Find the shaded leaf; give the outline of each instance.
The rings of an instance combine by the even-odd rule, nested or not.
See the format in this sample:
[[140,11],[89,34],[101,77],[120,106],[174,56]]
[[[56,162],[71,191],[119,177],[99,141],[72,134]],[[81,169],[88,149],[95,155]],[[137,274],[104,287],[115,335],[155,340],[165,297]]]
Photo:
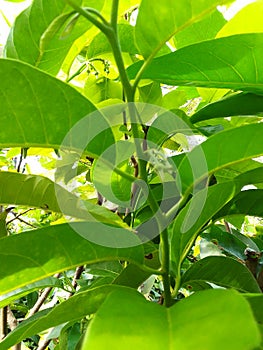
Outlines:
[[223,217],[235,215],[247,215],[263,217],[263,200],[262,202],[263,194],[263,189],[254,189],[256,190],[251,189],[251,190],[242,191],[237,195],[225,206],[215,215],[214,220],[216,220]]
[[216,118],[222,118],[231,116],[248,115],[257,115],[263,113],[263,95],[258,95],[250,93],[239,93],[227,97],[213,103],[211,103],[202,108],[192,115],[190,119],[192,123],[196,123],[205,120]]
[[260,289],[254,277],[251,273],[247,268],[247,267],[234,259],[226,257],[218,256],[211,256],[200,260],[192,265],[185,273],[182,278],[182,285],[189,284],[196,281],[204,281],[209,282],[228,288],[234,288],[240,291],[245,292],[249,292],[260,293]]

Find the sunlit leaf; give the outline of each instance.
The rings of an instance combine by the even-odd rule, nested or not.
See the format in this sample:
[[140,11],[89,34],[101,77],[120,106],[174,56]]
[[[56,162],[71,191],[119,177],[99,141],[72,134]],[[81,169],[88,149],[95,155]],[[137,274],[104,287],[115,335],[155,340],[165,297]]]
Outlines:
[[[170,85],[176,85],[194,86],[216,88],[225,88],[255,92],[263,92],[263,69],[261,63],[261,53],[263,49],[263,33],[256,33],[254,34],[245,34],[235,35],[228,37],[216,39],[199,43],[185,47],[174,52],[154,59],[144,71],[141,77],[153,80]],[[128,73],[130,78],[134,78],[139,70],[142,66],[143,62],[138,62],[128,68]]]
[[137,263],[143,263],[143,249],[138,238],[130,230],[120,229],[117,231],[111,231],[101,223],[88,223],[83,222],[76,223],[56,225],[38,230],[29,231],[22,234],[4,238],[1,239],[0,252],[2,267],[0,273],[0,291],[1,295],[5,294],[28,285],[59,272],[86,264],[90,264],[103,261],[120,260],[126,260]]
[[[236,347],[245,350],[249,348],[254,348],[260,344],[261,337],[249,305],[242,296],[232,291],[216,290],[210,290],[197,293],[169,308],[165,308],[157,304],[146,301],[143,297],[134,291],[125,290],[114,292],[107,298],[98,311],[88,328],[82,349],[90,348],[103,349],[107,347],[118,350],[125,349],[143,348],[146,343],[149,348],[156,350],[162,348],[174,350],[179,348],[185,350],[193,348],[198,349],[214,349],[219,350],[223,349],[231,350]],[[209,336],[204,336],[209,328]],[[159,322],[153,322],[156,318]],[[239,335],[242,330],[242,337]]]

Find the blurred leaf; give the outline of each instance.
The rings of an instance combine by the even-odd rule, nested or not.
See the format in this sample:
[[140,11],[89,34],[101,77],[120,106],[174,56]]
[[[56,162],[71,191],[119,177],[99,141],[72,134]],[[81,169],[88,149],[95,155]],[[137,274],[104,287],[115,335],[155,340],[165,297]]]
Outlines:
[[200,235],[204,238],[204,239],[214,243],[218,248],[240,259],[245,260],[246,258],[244,251],[248,247],[256,251],[259,250],[257,246],[253,241],[253,240],[246,236],[233,229],[232,228],[231,233],[225,231],[224,227],[216,225],[214,225]]
[[211,256],[200,260],[192,265],[185,273],[182,278],[182,285],[191,284],[191,281],[204,281],[209,282],[228,288],[234,288],[240,291],[245,292],[249,292],[260,293],[260,289],[254,277],[251,273],[246,266],[235,260],[231,258],[219,256]]

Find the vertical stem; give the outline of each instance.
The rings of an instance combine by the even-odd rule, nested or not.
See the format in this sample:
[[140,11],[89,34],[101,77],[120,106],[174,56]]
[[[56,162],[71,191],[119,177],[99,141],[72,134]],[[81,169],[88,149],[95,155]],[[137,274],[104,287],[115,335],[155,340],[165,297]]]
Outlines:
[[167,229],[164,229],[160,235],[161,243],[160,241],[161,252],[162,268],[163,272],[163,276],[164,296],[164,304],[167,308],[168,307],[172,305],[171,291],[170,286],[170,277],[169,273],[170,265],[170,250],[169,252],[170,247],[169,246],[168,233]]

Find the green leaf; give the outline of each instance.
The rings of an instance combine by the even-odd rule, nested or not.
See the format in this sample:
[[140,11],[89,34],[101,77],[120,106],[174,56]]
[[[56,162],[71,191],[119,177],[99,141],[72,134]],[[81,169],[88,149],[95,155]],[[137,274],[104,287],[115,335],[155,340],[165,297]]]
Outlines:
[[135,291],[125,290],[114,292],[108,296],[89,325],[83,344],[83,349],[92,348],[99,350],[107,348],[119,350],[124,348],[130,350],[144,348],[146,343],[148,348],[154,350],[162,348],[171,350],[180,349],[184,350],[197,349],[231,350],[236,349],[242,350],[252,349],[259,345],[261,338],[250,308],[246,300],[240,295],[233,291],[217,290],[210,290],[197,293],[169,308],[165,308],[159,305],[147,301]]
[[23,205],[41,208],[45,210],[49,210],[89,221],[94,221],[98,220],[105,223],[123,226],[123,224],[119,217],[110,211],[103,207],[99,206],[88,200],[81,200],[76,196],[49,179],[42,176],[30,175],[8,172],[0,172],[0,204],[8,204]]
[[184,0],[176,1],[166,0],[154,3],[150,0],[142,0],[139,8],[139,12],[135,28],[135,40],[141,54],[146,58],[155,56],[160,49],[170,38],[181,30],[203,18],[213,11],[217,6],[225,3],[227,1],[211,0],[204,1]]
[[263,9],[263,4],[261,0],[260,1],[256,1],[243,7],[233,18],[231,18],[219,32],[217,37],[223,37],[235,34],[246,33],[258,33],[256,32],[263,33],[263,24],[261,20],[261,16]]
[[201,20],[193,23],[189,26],[177,33],[174,37],[174,42],[177,49],[199,42],[207,40],[213,39],[221,28],[227,23],[222,14],[217,10],[215,10],[207,16]]
[[119,205],[123,207],[130,207],[131,187],[132,183],[129,178],[125,178],[118,174],[115,174],[113,171],[115,167],[121,168],[120,165],[124,165],[124,172],[130,173],[133,171],[132,167],[129,167],[126,162],[130,159],[131,155],[135,152],[135,148],[134,144],[128,141],[119,140],[121,141],[116,142],[114,146],[107,149],[101,157],[94,163],[93,172],[93,181],[96,188],[105,198],[111,202]]
[[17,343],[18,343],[27,337],[31,336],[51,327],[54,327],[69,321],[78,320],[90,314],[95,313],[101,304],[102,304],[109,293],[115,290],[124,290],[125,287],[114,285],[109,285],[87,290],[87,291],[78,293],[69,299],[50,310],[44,310],[24,321],[0,343],[0,350],[5,350]]
[[173,267],[173,272],[177,275],[179,269],[182,262],[186,257],[194,242],[203,226],[235,195],[235,184],[232,182],[226,182],[202,190],[195,194],[187,204],[179,213],[175,219],[173,224],[171,242],[171,256]]
[[257,124],[245,125],[240,127],[229,129],[218,133],[212,136],[200,145],[196,147],[183,158],[178,168],[178,172],[181,176],[177,178],[182,182],[183,192],[189,190],[193,183],[197,183],[206,178],[210,174],[221,169],[251,158],[259,157],[263,152],[263,146],[260,141],[263,130],[263,126],[262,122]]
[[262,310],[263,295],[261,294],[246,294],[245,297],[249,303],[255,317],[258,323],[263,324],[263,308]]
[[[154,59],[143,72],[141,78],[150,79],[169,85],[179,85],[206,87],[213,88],[225,88],[255,92],[263,92],[263,68],[261,64],[261,55],[263,48],[263,33],[256,33],[254,34],[242,34],[203,42],[188,46],[169,54]],[[138,62],[128,68],[129,77],[133,79],[141,67],[144,62]]]
[[42,280],[29,284],[28,284],[21,288],[15,290],[11,292],[0,296],[0,306],[1,308],[5,306],[10,304],[11,302],[19,299],[28,294],[41,289],[48,287],[52,287],[63,288],[63,284],[62,281],[57,278],[51,277],[49,277]]
[[[5,48],[7,57],[21,60],[35,66],[52,74],[56,75],[75,40],[87,31],[93,25],[83,17],[79,17],[67,36],[66,32],[69,28],[72,18],[69,13],[74,14],[73,9],[62,0],[34,0],[32,5],[18,16],[11,31]],[[89,1],[77,1],[100,10],[103,6],[104,0]]]
[[222,250],[233,256],[237,257],[239,259],[244,260],[246,259],[245,250],[248,247],[256,251],[259,251],[259,249],[252,239],[244,235],[233,229],[232,229],[230,233],[225,230],[224,226],[213,225],[207,230],[201,234],[201,237],[206,240],[213,243]]
[[[96,110],[93,104],[74,89],[66,84],[26,64],[12,60],[4,59],[0,59],[1,90],[0,97],[0,148],[15,147],[46,147],[59,149],[67,133],[71,130],[71,134],[72,140],[68,142],[66,146],[70,148],[75,146],[77,149],[82,141],[84,151],[89,139],[92,140],[92,144],[89,149],[94,156],[98,155],[99,150],[103,150],[115,141],[111,130],[106,121],[99,112],[91,115],[90,114]],[[78,122],[82,122],[78,126],[76,131],[72,130],[73,126]],[[85,136],[83,130],[88,130]],[[85,140],[81,141],[81,135]]]
[[[121,51],[134,55],[138,53],[138,49],[136,47],[134,43],[134,27],[128,24],[118,24],[118,33],[121,47]],[[112,52],[110,44],[104,34],[100,32],[92,41],[87,48],[86,57],[88,58],[92,58],[105,55]]]
[[[75,223],[56,225],[38,230],[29,231],[22,234],[1,239],[0,254],[2,265],[0,273],[0,294],[5,294],[22,287],[67,269],[71,269],[77,266],[105,261],[118,260],[127,260],[138,264],[142,264],[144,259],[143,248],[140,244],[140,241],[133,232],[124,229],[120,229],[116,232],[101,223],[90,223],[81,222]],[[112,247],[109,247],[110,242]]]
[[263,205],[262,201],[263,195],[263,189],[256,189],[254,190],[247,190],[241,192],[236,196],[214,216],[214,220],[216,220],[223,217],[237,215],[249,215],[254,216],[263,217]]
[[146,271],[142,269],[138,266],[134,264],[129,264],[120,274],[113,282],[114,284],[119,285],[125,286],[133,288],[137,288],[146,280],[151,276],[151,273]]
[[205,120],[216,118],[222,118],[231,116],[250,115],[257,115],[263,113],[263,95],[258,95],[251,93],[239,93],[227,97],[213,103],[211,103],[205,106],[192,115],[190,119],[192,123],[196,123]]
[[96,77],[92,75],[87,78],[84,88],[84,93],[87,98],[94,103],[98,103],[106,100],[111,98],[122,99],[122,88],[120,83],[106,78],[104,77],[96,78]]
[[202,281],[210,282],[227,288],[234,288],[242,292],[247,292],[260,293],[261,291],[252,273],[248,270],[246,266],[235,260],[231,258],[219,256],[211,256],[200,260],[192,265],[185,273],[182,278],[182,286],[187,284],[191,284],[191,282]]

